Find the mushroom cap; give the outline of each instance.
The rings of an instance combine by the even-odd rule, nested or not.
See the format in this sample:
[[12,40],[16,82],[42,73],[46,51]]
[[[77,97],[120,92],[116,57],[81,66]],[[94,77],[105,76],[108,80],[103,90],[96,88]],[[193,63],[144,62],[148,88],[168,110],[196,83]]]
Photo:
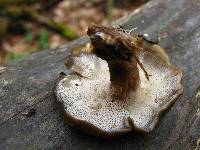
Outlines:
[[146,78],[143,71],[139,67],[140,83],[136,90],[129,92],[126,100],[113,100],[110,93],[110,75],[107,62],[93,54],[86,54],[80,53],[79,55],[71,56],[67,58],[74,61],[69,65],[71,73],[65,76],[60,76],[57,81],[54,90],[55,96],[61,107],[68,123],[81,129],[91,134],[109,137],[110,136],[119,135],[135,130],[145,132],[149,132],[153,130],[162,112],[168,109],[182,93],[183,89],[181,82],[182,75],[182,71],[174,65],[170,64],[168,56],[160,46],[154,44],[150,44],[140,38],[139,44],[144,48],[137,54],[139,59],[142,63],[150,77],[149,82]]

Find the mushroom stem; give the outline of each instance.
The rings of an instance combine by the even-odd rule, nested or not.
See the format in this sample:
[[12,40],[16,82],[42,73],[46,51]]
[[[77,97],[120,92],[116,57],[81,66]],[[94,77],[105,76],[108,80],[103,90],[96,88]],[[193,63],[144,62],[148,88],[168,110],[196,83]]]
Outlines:
[[139,83],[139,73],[136,60],[133,58],[131,62],[130,62],[123,60],[116,60],[108,61],[109,70],[110,72],[111,90],[111,94],[113,98],[113,99],[122,100],[126,99],[127,93],[131,90],[135,90],[137,87]]
[[149,80],[149,76],[143,65],[139,60],[136,55],[136,51],[141,49],[138,45],[133,42],[133,38],[129,36],[120,30],[113,28],[106,27],[93,25],[94,26],[89,27],[87,33],[90,38],[93,49],[89,52],[96,54],[95,55],[100,58],[107,61],[109,66],[111,83],[111,91],[114,98],[121,99],[125,99],[127,94],[128,93],[130,89],[135,90],[139,82],[139,72],[137,64],[138,64],[143,71],[144,71],[146,79]]

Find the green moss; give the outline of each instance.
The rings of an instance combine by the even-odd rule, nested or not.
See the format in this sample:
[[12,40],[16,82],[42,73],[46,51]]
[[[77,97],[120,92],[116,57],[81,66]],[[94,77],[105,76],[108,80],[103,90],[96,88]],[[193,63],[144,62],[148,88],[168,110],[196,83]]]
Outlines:
[[12,84],[14,80],[15,79],[10,79],[12,80],[4,80],[3,84],[6,86]]
[[29,53],[27,52],[20,53],[16,53],[8,52],[8,62],[10,62],[14,60],[21,60],[25,58],[25,57],[29,55]]
[[110,23],[112,20],[112,12],[114,1],[112,0],[108,0],[107,3],[107,10],[106,8],[107,18]]
[[6,18],[2,17],[1,19],[0,17],[0,37],[4,35],[5,34],[7,30],[8,22]]
[[1,89],[0,92],[0,96],[4,96],[4,93]]
[[39,41],[39,49],[45,49],[49,47],[49,32],[47,30],[44,29],[40,32],[39,39],[38,43]]
[[33,41],[34,37],[33,33],[32,32],[28,32],[25,36],[25,40],[29,42]]
[[37,3],[35,2],[40,3],[46,1],[44,0],[0,0],[0,6],[3,5],[1,6],[10,5],[15,5],[24,4],[28,4]]
[[52,20],[49,20],[47,24],[54,29],[59,33],[60,33],[65,37],[71,40],[75,39],[79,37],[75,30],[74,30],[70,27],[69,27],[62,23],[56,22]]

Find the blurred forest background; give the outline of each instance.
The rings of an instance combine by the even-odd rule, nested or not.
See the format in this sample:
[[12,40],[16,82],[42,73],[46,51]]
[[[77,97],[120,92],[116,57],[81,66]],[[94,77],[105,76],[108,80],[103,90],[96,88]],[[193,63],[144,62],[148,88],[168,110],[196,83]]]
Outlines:
[[148,0],[0,0],[0,65],[4,65],[15,60],[19,60],[24,58],[32,53],[32,52],[49,48],[54,48],[60,45],[64,44],[85,34],[89,25],[94,23],[96,24],[107,25],[113,20],[115,20],[125,15],[144,4]]

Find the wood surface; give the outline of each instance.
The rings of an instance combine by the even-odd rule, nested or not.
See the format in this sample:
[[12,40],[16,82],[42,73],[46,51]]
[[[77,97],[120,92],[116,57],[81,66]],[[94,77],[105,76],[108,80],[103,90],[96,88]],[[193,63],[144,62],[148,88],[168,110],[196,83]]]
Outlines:
[[89,150],[112,149],[116,150],[120,149],[149,150],[192,150],[197,149],[198,140],[200,137],[200,113],[197,112],[198,107],[197,102],[195,97],[196,91],[200,84],[200,0],[151,0],[143,6],[117,22],[127,29],[138,27],[137,32],[146,33],[157,35],[161,38],[160,45],[166,49],[172,63],[180,67],[184,72],[183,77],[184,93],[177,101],[169,111],[161,116],[161,120],[153,131],[145,136],[138,133],[129,134],[116,139],[103,139],[90,136],[71,127],[65,123],[63,117],[53,96],[52,91],[55,80],[61,71],[67,72],[64,63],[64,59],[69,53],[70,49],[80,44],[86,43],[89,39],[86,36],[74,41],[69,44],[52,49],[38,52],[33,54],[23,61],[13,63],[0,70],[0,150],[18,149],[22,150],[31,149],[64,149]]

